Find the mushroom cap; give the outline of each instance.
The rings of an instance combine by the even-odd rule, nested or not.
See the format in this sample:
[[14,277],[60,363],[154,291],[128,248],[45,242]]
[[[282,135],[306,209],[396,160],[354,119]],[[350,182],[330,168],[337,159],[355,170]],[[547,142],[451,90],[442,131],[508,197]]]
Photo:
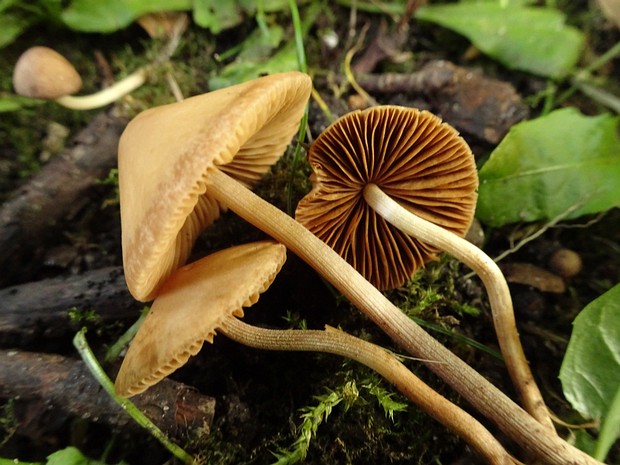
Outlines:
[[466,233],[473,219],[477,195],[478,180],[474,157],[469,147],[456,130],[430,112],[395,106],[379,106],[364,110],[351,112],[335,122],[319,135],[309,149],[309,161],[314,171],[312,178],[313,188],[298,204],[296,218],[343,257],[374,285],[382,290],[400,287],[422,264],[434,259],[439,251],[402,232],[378,215],[364,200],[363,191],[367,184],[374,183],[391,197],[413,213],[461,236]]
[[220,251],[178,269],[163,286],[131,344],[122,364],[115,383],[116,392],[123,396],[135,395],[155,384],[186,363],[190,356],[197,354],[205,341],[212,342],[218,328],[224,319],[244,316],[243,308],[255,304],[261,294],[270,286],[286,259],[286,247],[268,240],[234,247]]
[[44,99],[54,99],[75,93],[82,87],[82,80],[78,73],[70,62],[63,56],[51,48],[40,46],[36,46],[28,49],[19,57],[14,69],[13,78],[13,87],[18,94],[33,98]]
[[210,169],[220,169],[250,187],[260,179],[281,156],[297,130],[312,87],[310,77],[297,71],[272,75],[145,111],[131,121],[120,138],[118,163],[124,269],[129,290],[137,300],[152,300],[168,275],[185,262],[198,234],[218,218],[225,207],[210,197],[206,186]]

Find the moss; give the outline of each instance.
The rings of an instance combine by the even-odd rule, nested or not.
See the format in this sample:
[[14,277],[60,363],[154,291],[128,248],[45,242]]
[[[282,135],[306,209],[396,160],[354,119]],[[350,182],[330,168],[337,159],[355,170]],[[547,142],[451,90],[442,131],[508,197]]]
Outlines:
[[18,422],[14,410],[14,399],[10,399],[0,405],[0,448],[6,444],[13,436],[17,430],[18,426]]

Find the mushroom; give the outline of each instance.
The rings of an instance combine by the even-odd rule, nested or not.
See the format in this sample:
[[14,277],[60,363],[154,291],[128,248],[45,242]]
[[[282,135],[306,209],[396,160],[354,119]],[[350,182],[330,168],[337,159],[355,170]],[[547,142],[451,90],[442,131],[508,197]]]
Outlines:
[[284,330],[259,328],[242,322],[237,318],[244,316],[244,308],[256,303],[261,293],[269,288],[286,259],[286,247],[268,240],[229,248],[217,252],[176,270],[165,283],[131,344],[123,361],[115,383],[115,389],[120,396],[131,396],[142,392],[185,364],[189,358],[199,352],[205,340],[212,343],[216,333],[220,333],[240,343],[251,347],[270,350],[303,351],[319,351],[348,357],[368,366],[383,376],[412,401],[463,438],[491,464],[512,464],[516,463],[494,437],[475,419],[432,389],[411,372],[391,354],[382,348],[337,330]]
[[311,81],[307,75],[297,72],[272,75],[144,111],[130,122],[120,138],[118,163],[124,269],[129,290],[136,299],[144,301],[152,300],[167,277],[186,260],[198,234],[218,218],[228,204],[205,191],[213,173],[242,184],[244,191],[255,184],[281,156],[297,129],[311,91]]
[[552,431],[553,426],[541,394],[530,370],[519,339],[508,285],[498,266],[480,249],[463,238],[472,223],[476,203],[478,182],[474,157],[469,147],[456,130],[431,113],[398,106],[378,106],[366,110],[351,112],[336,121],[317,137],[309,150],[308,159],[314,171],[312,191],[299,202],[295,218],[334,249],[381,290],[400,287],[425,263],[436,258],[438,252],[443,250],[470,266],[481,278],[488,293],[499,343],[509,372],[527,411]]
[[15,66],[13,76],[13,83],[15,91],[20,95],[39,99],[54,100],[59,104],[71,109],[82,110],[94,109],[111,103],[141,86],[146,81],[147,71],[143,67],[112,85],[94,94],[81,96],[72,96],[82,87],[82,80],[72,64],[64,57],[53,49],[42,46],[36,46],[28,49],[20,56]]
[[[119,181],[124,268],[129,290],[139,301],[152,299],[169,275],[184,263],[198,234],[228,208],[285,246],[312,266],[409,353],[426,362],[428,367],[445,380],[477,409],[495,422],[516,441],[552,463],[562,464],[579,457],[585,464],[593,460],[548,431],[497,388],[427,333],[401,311],[332,249],[298,222],[248,189],[248,185],[256,180],[281,154],[295,131],[311,89],[310,79],[302,73],[292,72],[272,75],[142,112],[129,123],[119,141]],[[259,171],[252,163],[260,164]]]

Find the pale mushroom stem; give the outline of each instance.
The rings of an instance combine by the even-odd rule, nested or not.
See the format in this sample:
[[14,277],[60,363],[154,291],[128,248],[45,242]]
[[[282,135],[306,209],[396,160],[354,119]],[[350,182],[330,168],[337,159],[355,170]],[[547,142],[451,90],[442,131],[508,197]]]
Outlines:
[[520,463],[508,454],[503,447],[486,428],[470,415],[425,384],[394,356],[383,348],[338,330],[327,327],[325,331],[317,330],[280,330],[259,328],[247,324],[236,318],[228,318],[223,321],[218,331],[233,340],[250,347],[267,350],[294,351],[312,351],[329,353],[352,359],[372,369],[392,384],[413,403],[461,437],[477,451],[491,465],[514,465]]
[[492,312],[497,337],[506,366],[526,410],[551,431],[554,431],[554,426],[539,389],[534,379],[523,350],[516,325],[510,292],[504,276],[496,263],[481,250],[463,238],[412,213],[389,196],[376,184],[367,184],[364,189],[363,194],[367,203],[378,214],[393,226],[425,243],[444,251],[466,264],[476,272],[486,288]]
[[299,223],[218,169],[211,169],[207,181],[207,192],[225,206],[284,245],[311,266],[372,320],[397,343],[414,356],[426,362],[427,366],[459,393],[479,411],[496,424],[517,443],[547,463],[556,465],[599,464],[601,463],[561,439],[543,426],[476,371],[433,338],[395,306],[379,291],[332,249]]
[[88,110],[98,108],[112,103],[143,85],[146,80],[148,72],[145,68],[141,68],[119,81],[104,89],[95,93],[87,95],[67,95],[54,99],[57,103],[68,108],[76,110]]

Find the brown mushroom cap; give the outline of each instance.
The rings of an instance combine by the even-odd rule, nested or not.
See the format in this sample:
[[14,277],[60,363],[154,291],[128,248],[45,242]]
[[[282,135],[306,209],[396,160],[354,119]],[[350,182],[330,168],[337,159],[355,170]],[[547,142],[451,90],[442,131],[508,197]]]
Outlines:
[[51,48],[40,46],[35,46],[25,51],[19,58],[15,66],[13,77],[14,89],[18,94],[33,98],[46,99],[54,99],[77,92],[82,86],[81,78],[71,63],[63,56]]
[[218,168],[249,187],[259,180],[281,156],[297,129],[311,90],[311,79],[303,73],[291,72],[273,75],[145,111],[131,121],[122,135],[119,145],[119,178],[124,268],[129,289],[136,299],[145,301],[154,298],[158,288],[175,269],[184,263],[198,234],[220,216],[224,208],[209,196],[205,186],[210,170]]
[[461,236],[466,233],[473,219],[477,195],[478,180],[474,158],[468,146],[455,129],[427,111],[394,106],[381,106],[352,112],[339,119],[318,136],[309,149],[309,161],[314,171],[312,191],[299,202],[295,218],[334,249],[372,283],[380,289],[394,288],[403,285],[423,263],[436,258],[438,250],[415,239],[391,225],[376,213],[364,200],[363,191],[367,184],[374,183],[395,200],[415,214]]
[[205,341],[212,342],[218,328],[224,319],[244,316],[243,308],[255,304],[261,294],[270,286],[286,259],[286,247],[268,240],[229,248],[210,255],[198,261],[180,268],[173,274],[162,288],[129,348],[123,362],[115,383],[116,392],[124,396],[138,394],[159,381],[186,363],[190,356],[197,354]]

